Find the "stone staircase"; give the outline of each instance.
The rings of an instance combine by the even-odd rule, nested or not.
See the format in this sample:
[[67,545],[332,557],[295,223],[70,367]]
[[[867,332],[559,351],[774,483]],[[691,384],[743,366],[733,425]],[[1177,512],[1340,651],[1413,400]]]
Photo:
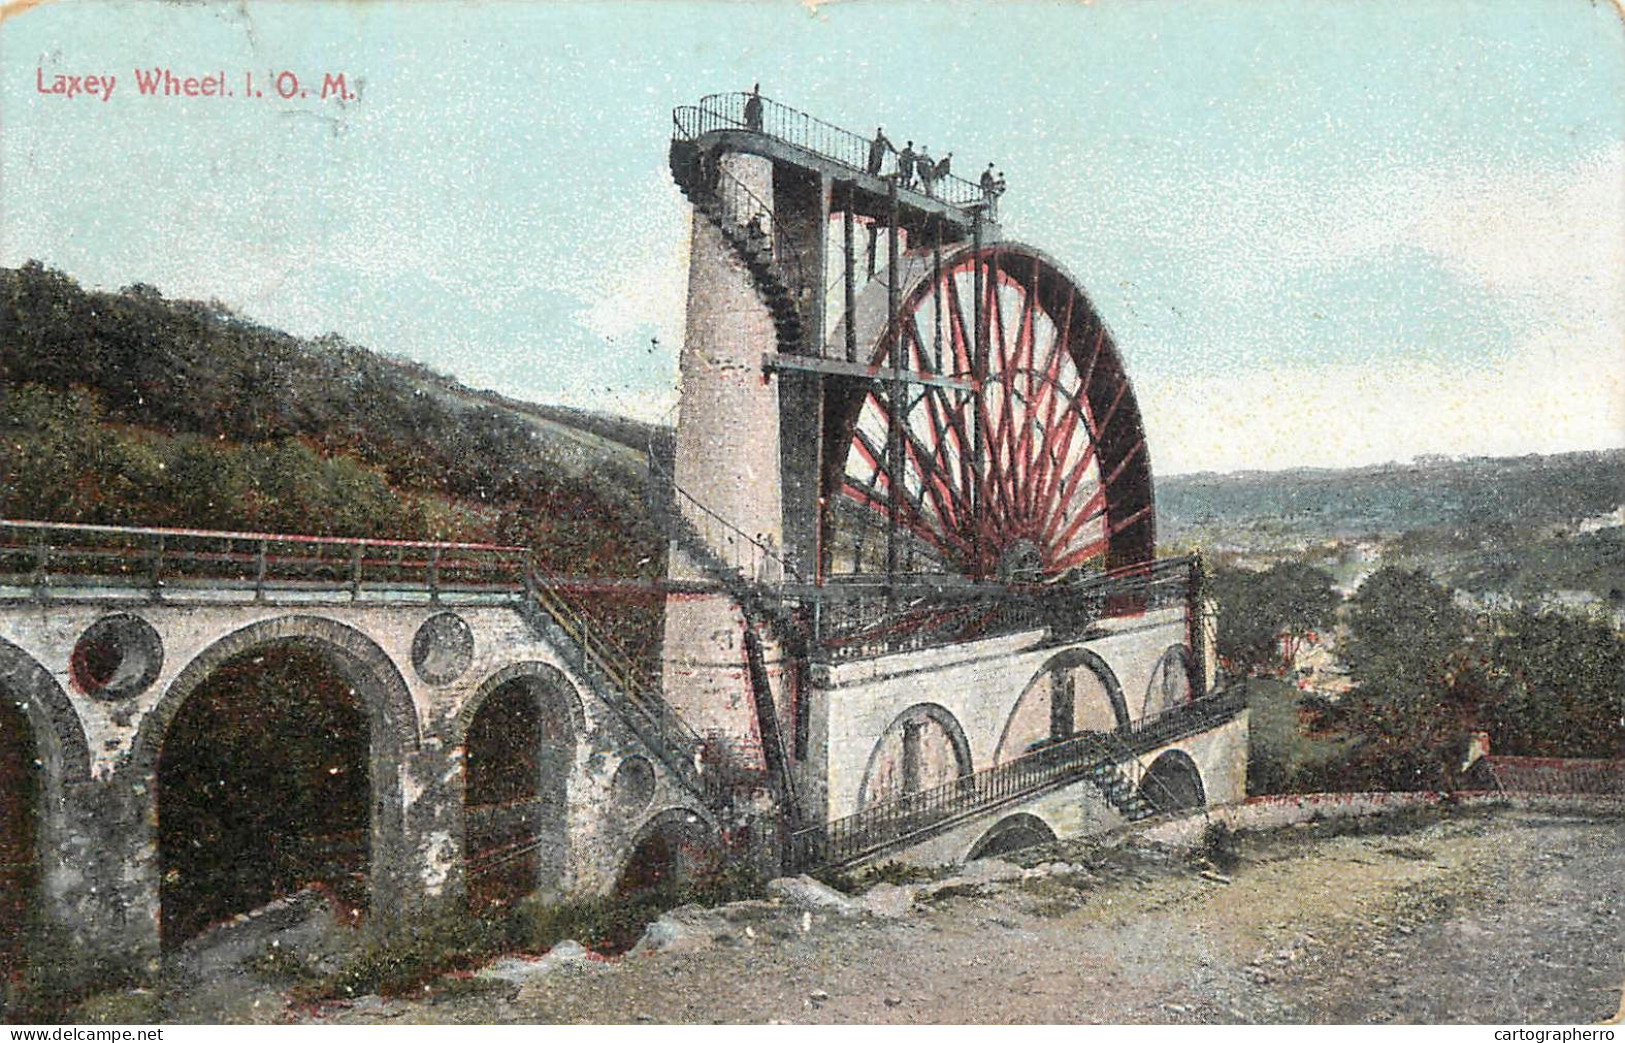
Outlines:
[[[781,241],[775,248],[775,220],[772,208],[731,175],[704,162],[698,148],[690,142],[673,141],[670,154],[670,166],[674,181],[694,208],[716,228],[750,274],[758,292],[773,318],[781,352],[799,353],[805,329],[794,285],[806,285],[799,258],[789,244]],[[749,218],[740,221],[738,214],[761,215],[767,219],[760,232],[752,229]]]
[[612,708],[628,727],[681,782],[715,808],[726,794],[700,768],[705,742],[662,698],[657,681],[645,677],[630,655],[557,592],[527,574],[525,589],[518,603],[520,613],[535,635],[562,650],[573,668],[603,702]]

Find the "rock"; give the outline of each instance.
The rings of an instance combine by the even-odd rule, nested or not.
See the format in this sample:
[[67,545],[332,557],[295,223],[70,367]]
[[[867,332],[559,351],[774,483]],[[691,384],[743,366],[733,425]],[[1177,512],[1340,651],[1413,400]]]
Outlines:
[[565,939],[555,944],[546,955],[546,958],[557,960],[589,960],[590,954],[584,945],[573,939]]
[[540,957],[501,957],[475,972],[475,979],[499,980],[523,986],[534,979],[540,978],[566,964],[590,964],[592,954],[580,943],[572,939],[566,939],[555,944],[548,953]]
[[809,997],[814,1003],[821,1003],[827,1001],[830,997],[826,990],[816,989],[810,992]]
[[886,996],[883,1001],[886,1007],[896,1007],[901,1005],[903,1001],[901,997],[891,996]]
[[788,904],[801,909],[818,912],[831,912],[844,916],[852,915],[859,911],[857,906],[849,897],[804,874],[793,878],[786,877],[772,880],[766,886],[767,893],[779,898]]
[[917,888],[909,886],[901,886],[883,882],[876,885],[855,901],[862,911],[872,916],[888,919],[895,919],[907,916],[912,909]]
[[710,948],[719,932],[716,924],[704,922],[698,918],[684,915],[681,909],[668,912],[646,927],[643,935],[629,952],[635,956],[653,952],[679,953],[701,951]]
[[995,858],[975,859],[965,864],[961,869],[959,875],[969,881],[977,883],[996,883],[1022,879],[1024,872],[1022,868],[1011,863]]

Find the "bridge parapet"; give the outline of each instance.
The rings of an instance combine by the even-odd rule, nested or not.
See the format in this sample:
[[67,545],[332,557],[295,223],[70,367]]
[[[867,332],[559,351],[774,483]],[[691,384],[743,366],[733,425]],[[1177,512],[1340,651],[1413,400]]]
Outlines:
[[360,600],[383,598],[390,600],[509,596],[524,585],[530,554],[525,548],[492,544],[341,538],[265,533],[240,533],[174,528],[134,527],[0,520],[0,592],[40,599],[95,596],[168,598],[183,595],[229,594],[261,601],[318,593]]

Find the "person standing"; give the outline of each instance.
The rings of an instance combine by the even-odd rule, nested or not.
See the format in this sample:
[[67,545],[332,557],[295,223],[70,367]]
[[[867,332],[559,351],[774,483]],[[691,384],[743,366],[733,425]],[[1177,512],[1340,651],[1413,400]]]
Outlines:
[[745,123],[749,130],[760,132],[763,128],[763,106],[758,82],[753,87],[752,93],[747,99],[744,110]]
[[896,175],[900,187],[911,187],[914,175],[916,155],[912,141],[908,141],[904,149],[898,155],[898,165]]
[[924,193],[929,197],[933,194],[935,167],[926,146],[922,145],[915,159],[915,168],[922,185]]
[[869,145],[866,168],[866,172],[871,175],[878,175],[883,164],[886,153],[895,150],[883,132],[883,128],[877,126],[875,135]]

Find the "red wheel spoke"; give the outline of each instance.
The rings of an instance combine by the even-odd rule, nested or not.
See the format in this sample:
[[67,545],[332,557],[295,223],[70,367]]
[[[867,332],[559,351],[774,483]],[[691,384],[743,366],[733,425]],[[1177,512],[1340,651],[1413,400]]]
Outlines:
[[[858,504],[830,523],[855,524],[876,517],[944,567],[982,578],[1036,552],[1041,574],[1055,575],[1102,557],[1119,565],[1149,559],[1152,528],[1148,463],[1131,392],[1108,334],[1080,292],[1035,254],[1004,244],[977,252],[970,247],[928,265],[926,277],[911,286],[897,313],[896,335],[904,341],[900,363],[912,374],[949,374],[967,382],[963,388],[905,381],[908,395],[861,394],[851,406],[841,500]],[[873,366],[890,365],[884,329],[871,344]],[[853,567],[865,568],[860,551]],[[979,299],[969,286],[981,282]]]

